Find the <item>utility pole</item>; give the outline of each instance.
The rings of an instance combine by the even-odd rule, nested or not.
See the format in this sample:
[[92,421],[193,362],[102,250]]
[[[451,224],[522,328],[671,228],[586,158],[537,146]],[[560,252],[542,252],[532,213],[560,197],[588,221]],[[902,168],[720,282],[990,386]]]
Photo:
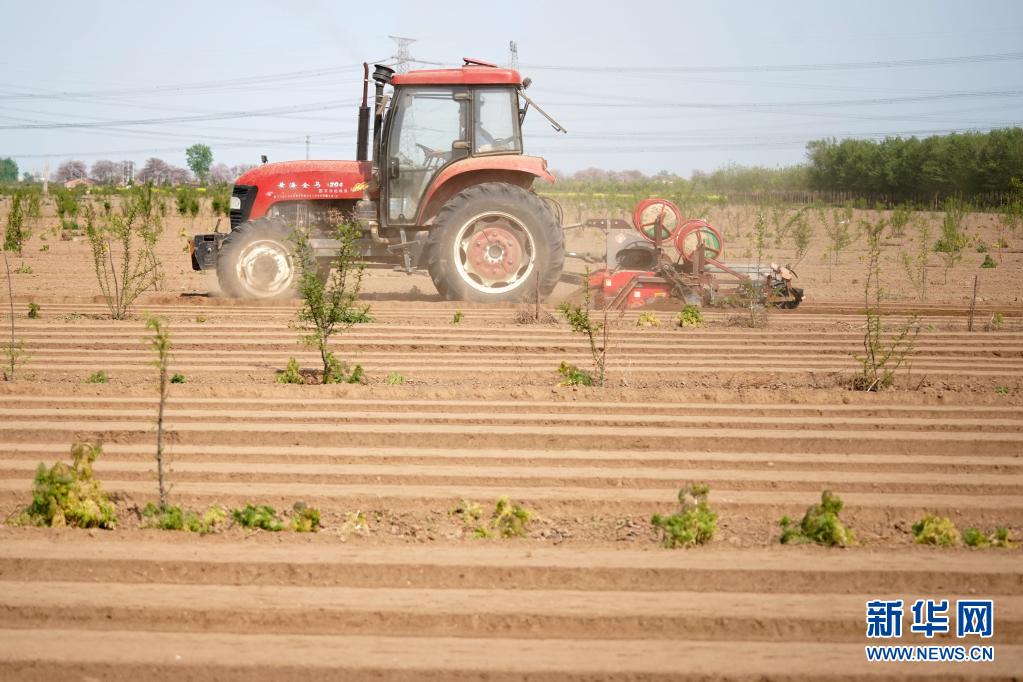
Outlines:
[[310,159],[310,136],[307,134],[305,137],[306,156],[305,154],[306,161]]
[[48,195],[49,169],[49,162],[47,157],[44,161],[43,182],[43,194]]
[[519,60],[518,56],[518,52],[517,43],[514,41],[509,41],[509,60],[508,64],[509,68],[514,69],[518,69]]
[[397,36],[387,36],[396,43],[397,47],[396,52],[392,57],[395,61],[395,71],[400,74],[408,73],[409,65],[412,60],[409,50],[409,45],[417,40],[416,39]]

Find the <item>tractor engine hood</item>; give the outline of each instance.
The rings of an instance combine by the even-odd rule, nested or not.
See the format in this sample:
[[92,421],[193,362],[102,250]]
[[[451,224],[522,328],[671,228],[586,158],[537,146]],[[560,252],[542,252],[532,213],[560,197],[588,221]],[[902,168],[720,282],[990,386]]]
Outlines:
[[337,199],[361,199],[372,177],[372,164],[368,161],[318,160],[314,161],[301,160],[263,164],[238,177],[234,184],[258,187],[257,203],[276,203],[281,201]]

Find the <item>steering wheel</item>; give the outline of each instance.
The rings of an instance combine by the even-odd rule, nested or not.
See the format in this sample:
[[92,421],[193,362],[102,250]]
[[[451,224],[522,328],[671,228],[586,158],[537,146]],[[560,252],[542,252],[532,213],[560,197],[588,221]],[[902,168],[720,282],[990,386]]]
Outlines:
[[424,153],[427,161],[437,158],[437,159],[442,158],[445,154],[445,152],[438,150],[433,149],[424,145],[420,143],[416,143],[416,146],[420,148]]
[[482,143],[491,145],[495,144],[495,138],[481,125],[477,125],[476,129],[477,129],[478,136],[482,138]]

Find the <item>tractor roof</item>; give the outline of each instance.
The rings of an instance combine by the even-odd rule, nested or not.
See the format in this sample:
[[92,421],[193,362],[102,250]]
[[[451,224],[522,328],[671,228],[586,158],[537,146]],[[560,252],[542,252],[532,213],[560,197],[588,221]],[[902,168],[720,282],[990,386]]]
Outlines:
[[512,85],[519,86],[523,83],[519,71],[512,69],[500,68],[495,65],[480,61],[466,58],[466,64],[462,68],[448,69],[435,69],[411,71],[407,73],[393,75],[392,84],[398,86],[461,85]]

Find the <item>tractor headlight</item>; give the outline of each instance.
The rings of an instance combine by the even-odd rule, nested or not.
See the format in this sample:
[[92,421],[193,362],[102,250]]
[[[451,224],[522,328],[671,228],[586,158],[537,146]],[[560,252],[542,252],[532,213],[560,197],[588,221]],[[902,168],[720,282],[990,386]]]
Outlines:
[[232,196],[230,199],[229,206],[230,210],[234,210],[238,211],[241,210],[241,198],[237,196]]

